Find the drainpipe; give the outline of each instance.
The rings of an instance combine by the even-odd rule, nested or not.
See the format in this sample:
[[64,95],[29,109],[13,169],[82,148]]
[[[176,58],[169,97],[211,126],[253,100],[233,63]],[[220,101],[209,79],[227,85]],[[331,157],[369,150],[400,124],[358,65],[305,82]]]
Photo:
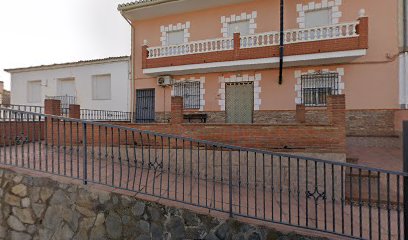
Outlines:
[[284,48],[284,0],[280,0],[280,48],[279,46],[280,53],[279,72],[279,84],[281,85],[283,81],[283,66]]
[[402,13],[403,21],[402,25],[403,27],[402,31],[403,37],[403,43],[402,50],[400,54],[400,64],[399,62],[400,69],[399,74],[400,74],[399,78],[400,84],[400,96],[401,106],[399,106],[403,109],[407,109],[407,96],[406,96],[408,92],[407,79],[408,75],[407,70],[407,60],[408,54],[407,56],[408,46],[407,42],[408,38],[407,27],[408,26],[407,19],[408,2],[407,0],[403,0],[403,7],[402,5],[403,11],[403,15]]
[[134,105],[135,99],[134,92],[135,94],[134,72],[134,28],[131,22],[124,16],[122,12],[121,13],[121,14],[129,24],[131,27],[131,54],[130,58],[131,66],[130,68],[131,72],[131,82],[130,87],[131,85],[130,96],[130,110],[129,108],[131,115],[131,122],[134,122]]
[[403,52],[407,52],[407,37],[408,39],[407,32],[407,11],[408,9],[407,4],[408,4],[407,0],[403,0]]

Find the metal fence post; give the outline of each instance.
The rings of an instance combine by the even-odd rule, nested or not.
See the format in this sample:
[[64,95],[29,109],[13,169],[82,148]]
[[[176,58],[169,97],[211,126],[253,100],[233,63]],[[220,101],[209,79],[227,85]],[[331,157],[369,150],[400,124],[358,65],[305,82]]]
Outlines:
[[84,177],[83,181],[86,186],[87,184],[87,127],[86,122],[84,122],[82,123],[83,133],[83,149],[84,155],[83,176]]
[[229,150],[229,209],[231,219],[233,216],[233,208],[232,204],[233,204],[232,198],[233,194],[232,176],[233,176],[232,171],[232,157],[231,150]]
[[[403,203],[404,211],[404,240],[408,240],[408,177],[404,175],[404,179],[403,184],[404,184],[403,188],[404,194],[403,192],[403,197],[404,205]],[[404,121],[403,124],[403,171],[408,174],[408,121]]]

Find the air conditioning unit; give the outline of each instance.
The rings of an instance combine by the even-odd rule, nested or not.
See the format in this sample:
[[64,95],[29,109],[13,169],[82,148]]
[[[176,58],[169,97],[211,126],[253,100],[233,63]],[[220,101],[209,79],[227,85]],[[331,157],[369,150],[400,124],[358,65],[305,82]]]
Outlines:
[[173,78],[170,76],[161,76],[157,78],[157,84],[160,86],[164,86],[162,87],[168,86],[173,84]]

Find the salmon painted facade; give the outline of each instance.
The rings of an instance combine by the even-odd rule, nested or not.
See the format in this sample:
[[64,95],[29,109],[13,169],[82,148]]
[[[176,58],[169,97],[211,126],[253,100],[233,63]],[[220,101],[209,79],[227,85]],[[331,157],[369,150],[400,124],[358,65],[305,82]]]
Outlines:
[[184,114],[189,115],[206,116],[200,119],[212,123],[291,123],[296,121],[296,105],[304,105],[308,111],[307,118],[317,122],[326,120],[322,116],[327,103],[327,96],[345,94],[347,114],[347,135],[352,136],[393,136],[399,128],[400,120],[405,118],[408,99],[406,95],[405,56],[402,51],[402,1],[396,0],[301,0],[285,1],[284,13],[284,59],[283,80],[279,82],[280,5],[278,0],[151,0],[119,5],[119,10],[132,26],[132,53],[134,85],[133,102],[136,122],[166,122],[170,116],[171,96],[182,96],[184,100]]

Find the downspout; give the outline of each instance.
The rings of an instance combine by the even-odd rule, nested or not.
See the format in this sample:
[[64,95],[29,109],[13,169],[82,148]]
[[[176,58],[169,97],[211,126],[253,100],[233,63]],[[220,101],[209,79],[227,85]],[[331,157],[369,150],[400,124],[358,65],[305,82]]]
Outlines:
[[407,95],[408,91],[407,80],[408,75],[407,70],[407,54],[408,46],[407,42],[408,38],[407,27],[408,23],[407,22],[407,12],[408,8],[407,4],[408,4],[407,0],[403,0],[403,15],[402,13],[403,21],[402,25],[403,27],[402,31],[403,37],[403,42],[402,51],[400,54],[400,64],[399,62],[400,69],[399,73],[400,75],[399,79],[400,83],[400,96],[401,106],[399,106],[403,109],[407,109]]
[[280,0],[280,44],[279,48],[280,52],[279,59],[280,57],[279,68],[279,84],[281,85],[283,81],[283,66],[284,48],[284,0]]
[[122,11],[121,14],[129,24],[131,27],[131,54],[130,58],[131,66],[130,68],[131,72],[131,81],[130,88],[131,86],[130,95],[130,104],[129,108],[131,115],[131,122],[134,122],[134,111],[135,95],[134,97],[135,89],[135,85],[134,80],[135,82],[134,73],[134,32],[134,28],[131,22],[124,16],[123,15]]
[[407,37],[408,39],[407,32],[407,9],[408,11],[407,2],[408,4],[407,0],[403,0],[403,52],[407,52]]

